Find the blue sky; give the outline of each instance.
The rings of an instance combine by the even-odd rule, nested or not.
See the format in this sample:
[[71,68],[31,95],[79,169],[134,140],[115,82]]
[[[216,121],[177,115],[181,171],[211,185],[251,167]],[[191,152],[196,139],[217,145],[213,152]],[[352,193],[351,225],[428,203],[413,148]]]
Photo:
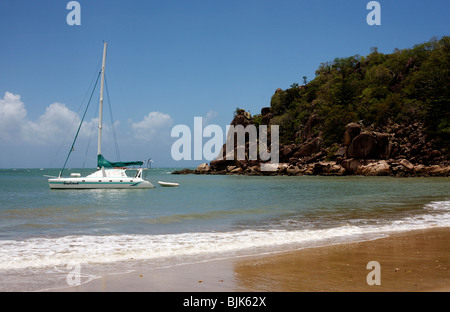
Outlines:
[[[143,1],[79,0],[81,7],[81,26],[69,26],[66,21],[68,0],[0,0],[0,168],[45,167],[60,167],[63,163],[82,112],[81,106],[100,62],[104,39],[108,44],[106,77],[122,161],[152,158],[156,167],[191,167],[207,161],[174,161],[169,151],[176,138],[169,137],[172,127],[178,124],[192,125],[195,116],[202,116],[205,122],[225,127],[231,120],[236,107],[244,108],[254,114],[270,104],[270,99],[277,88],[285,89],[295,82],[301,83],[303,75],[313,80],[315,71],[321,63],[340,57],[370,54],[370,47],[377,47],[380,52],[386,53],[449,34],[450,26],[449,18],[450,4],[449,0],[411,1],[401,0],[391,1],[381,0],[381,26],[369,26],[366,21],[367,0],[277,0],[149,0]],[[95,109],[98,104],[98,93],[94,93],[92,106],[69,164],[73,167],[94,167],[96,156]],[[112,161],[116,160],[111,128],[105,125],[104,156]],[[109,112],[106,103],[104,122],[109,122]]]

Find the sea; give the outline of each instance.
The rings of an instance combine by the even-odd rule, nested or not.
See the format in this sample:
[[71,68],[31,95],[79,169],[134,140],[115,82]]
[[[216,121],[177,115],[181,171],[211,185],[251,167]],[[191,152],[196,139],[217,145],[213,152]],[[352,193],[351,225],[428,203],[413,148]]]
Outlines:
[[[309,176],[175,175],[171,174],[176,168],[150,169],[147,179],[155,185],[155,189],[109,190],[50,190],[45,175],[58,175],[58,169],[0,169],[0,291],[47,291],[87,283],[104,275],[128,273],[143,267],[149,269],[164,268],[191,263],[275,253],[311,247],[377,239],[398,232],[450,226],[450,178],[415,177],[411,178],[348,176],[339,177]],[[157,181],[178,182],[179,187],[161,187]],[[94,170],[73,169],[68,172],[90,173]],[[77,272],[78,279],[74,279],[73,272]]]

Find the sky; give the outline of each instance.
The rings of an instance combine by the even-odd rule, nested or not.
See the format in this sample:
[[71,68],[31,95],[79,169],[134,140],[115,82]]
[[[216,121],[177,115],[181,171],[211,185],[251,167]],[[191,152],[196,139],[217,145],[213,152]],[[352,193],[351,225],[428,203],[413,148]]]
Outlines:
[[[208,160],[173,160],[170,148],[178,138],[170,135],[175,125],[186,125],[193,128],[194,117],[203,117],[203,126],[214,123],[224,129],[231,121],[237,106],[258,115],[263,107],[270,106],[270,99],[277,88],[287,89],[294,83],[302,84],[303,76],[312,81],[319,65],[339,57],[369,54],[372,47],[377,47],[379,52],[388,53],[450,34],[450,0],[411,1],[399,0],[379,0],[381,25],[368,25],[366,18],[372,10],[367,8],[368,0],[139,0],[126,1],[98,0],[79,0],[80,25],[68,25],[67,16],[75,12],[67,0],[0,0],[0,168],[59,168],[63,165],[87,103],[100,66],[104,41],[108,42],[106,66],[107,92],[103,116],[104,124],[102,149],[104,157],[112,161],[118,160],[113,138],[115,132],[121,161],[153,159],[153,167],[194,167]],[[68,167],[96,167],[98,107],[99,93],[95,91]]]

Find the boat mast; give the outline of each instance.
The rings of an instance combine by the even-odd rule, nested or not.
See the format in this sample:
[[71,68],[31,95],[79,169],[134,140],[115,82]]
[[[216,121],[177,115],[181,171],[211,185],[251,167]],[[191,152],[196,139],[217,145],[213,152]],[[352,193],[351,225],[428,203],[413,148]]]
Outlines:
[[102,72],[101,81],[100,95],[99,114],[98,137],[98,155],[101,155],[101,145],[102,125],[102,121],[103,101],[104,81],[105,73],[106,49],[107,51],[107,42],[104,42],[103,58],[102,63],[102,69],[101,74]]

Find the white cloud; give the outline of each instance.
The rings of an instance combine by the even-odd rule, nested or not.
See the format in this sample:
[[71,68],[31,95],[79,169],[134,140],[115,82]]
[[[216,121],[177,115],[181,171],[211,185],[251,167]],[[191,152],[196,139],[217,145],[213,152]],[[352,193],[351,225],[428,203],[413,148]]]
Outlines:
[[45,113],[39,117],[38,121],[36,122],[28,120],[24,123],[23,130],[23,140],[29,142],[33,142],[37,144],[45,144],[58,142],[62,134],[66,134],[70,128],[72,131],[80,121],[78,114],[67,108],[64,104],[58,103],[53,103],[47,107]]
[[24,104],[20,99],[20,95],[16,95],[6,91],[3,99],[0,98],[0,138],[9,141],[13,141],[19,138],[21,133],[21,127],[25,118],[27,114]]
[[211,123],[218,115],[218,112],[211,110],[210,111],[209,110],[204,118],[203,116],[203,125],[207,125]]
[[170,128],[173,124],[173,120],[170,115],[159,112],[150,112],[142,121],[134,123],[131,125],[134,131],[134,136],[139,139],[150,141],[156,138],[166,135],[170,138]]
[[[27,116],[27,111],[25,105],[21,100],[21,96],[9,92],[5,92],[4,99],[0,98],[0,141],[13,142],[17,144],[24,143],[35,145],[40,145],[61,144],[62,140],[71,140],[74,136],[81,119],[78,113],[71,110],[64,104],[56,102],[49,105],[46,109],[44,113],[35,120],[30,120]],[[171,116],[167,114],[159,112],[151,112],[147,115],[142,120],[137,122],[131,122],[132,137],[140,140],[149,141],[159,139],[170,138],[170,129],[173,124],[173,120]],[[82,126],[79,135],[79,139],[90,137],[97,128],[98,118],[94,118],[90,121],[85,121]],[[108,125],[103,125],[103,135],[107,139],[110,135],[111,129]],[[115,127],[119,125],[119,121],[115,121]],[[209,112],[208,117],[213,113]]]
[[[39,145],[60,144],[62,139],[70,135],[72,139],[80,122],[80,117],[76,112],[72,111],[63,104],[58,102],[49,105],[44,112],[38,119],[34,121],[27,118],[27,111],[24,104],[21,100],[21,96],[9,92],[5,92],[4,98],[0,100],[0,141],[13,142],[17,144],[24,143],[35,145]],[[80,132],[80,137],[86,137],[90,134],[92,122],[98,122],[98,119],[94,119],[90,122],[86,122]]]
[[[26,106],[22,101],[20,95],[9,92],[5,92],[3,99],[0,94],[0,144],[4,147],[0,156],[0,166],[29,166],[33,160],[32,166],[42,166],[42,163],[48,162],[48,156],[56,151],[58,157],[66,153],[65,147],[69,148],[81,120],[80,115],[62,103],[53,103],[47,106],[44,112],[38,117],[31,119],[27,114]],[[166,153],[166,149],[171,143],[170,131],[174,122],[170,115],[159,112],[150,112],[139,121],[135,122],[131,120],[127,123],[128,129],[122,129],[117,132],[122,156],[126,156],[122,151],[127,151],[131,159],[138,157],[146,157],[150,154],[155,159],[160,155]],[[81,128],[75,148],[76,153],[72,156],[81,164],[81,159],[85,157],[87,146],[90,141],[89,150],[96,148],[98,117],[90,120],[85,120]],[[105,152],[113,148],[115,144],[109,144],[113,140],[112,129],[107,120],[103,127],[103,133]],[[40,159],[26,160],[22,159],[25,154],[40,157]],[[120,121],[115,121],[115,128],[121,126]],[[139,142],[152,142],[152,144],[139,144]],[[159,158],[166,160],[164,155]]]

